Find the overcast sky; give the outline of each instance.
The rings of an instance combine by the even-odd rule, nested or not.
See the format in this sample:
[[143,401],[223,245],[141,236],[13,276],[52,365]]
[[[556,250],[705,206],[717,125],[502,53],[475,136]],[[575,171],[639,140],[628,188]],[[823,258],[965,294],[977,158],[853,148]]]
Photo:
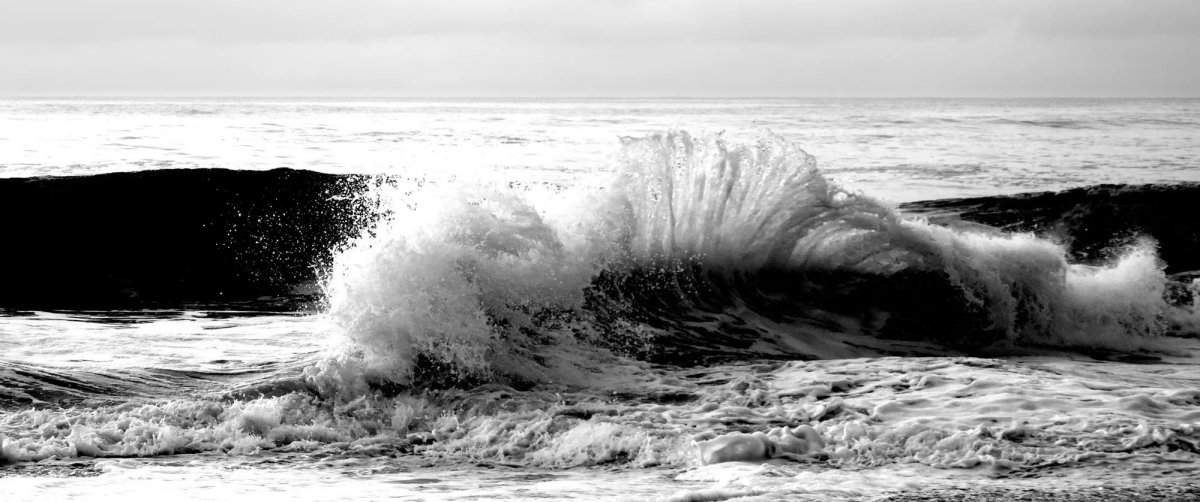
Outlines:
[[1200,0],[429,0],[1,0],[0,5],[0,95],[140,95],[659,96],[1200,96]]

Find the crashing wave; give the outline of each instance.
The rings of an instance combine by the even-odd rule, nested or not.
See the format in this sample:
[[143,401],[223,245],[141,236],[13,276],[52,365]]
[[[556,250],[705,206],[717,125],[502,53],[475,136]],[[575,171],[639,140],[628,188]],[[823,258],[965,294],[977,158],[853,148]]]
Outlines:
[[[995,352],[1030,344],[1115,350],[1150,349],[1188,313],[1164,300],[1167,280],[1151,240],[1142,240],[1122,250],[1101,266],[1072,263],[1065,246],[1032,234],[979,227],[948,227],[907,215],[886,203],[846,189],[822,175],[811,155],[770,133],[751,145],[730,145],[719,136],[697,139],[681,131],[635,139],[625,138],[615,182],[602,191],[517,191],[458,185],[406,190],[390,204],[391,218],[347,246],[336,257],[326,288],[330,314],[341,324],[350,348],[335,372],[370,381],[486,381],[494,378],[540,381],[567,365],[564,347],[600,347],[655,361],[683,363],[726,357],[832,357],[842,354],[834,347],[860,339],[932,341],[944,351]],[[827,338],[824,346],[807,338]]]

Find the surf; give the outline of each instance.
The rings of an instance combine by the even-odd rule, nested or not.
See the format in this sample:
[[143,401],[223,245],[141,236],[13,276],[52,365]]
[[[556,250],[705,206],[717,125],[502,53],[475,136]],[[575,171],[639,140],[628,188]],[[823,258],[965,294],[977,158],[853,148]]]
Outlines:
[[1164,339],[1189,329],[1191,285],[1182,285],[1188,299],[1168,301],[1171,284],[1151,235],[1110,249],[1104,263],[1079,263],[1065,244],[1037,234],[981,226],[947,225],[840,186],[820,172],[812,155],[768,132],[753,144],[729,144],[718,135],[696,138],[685,132],[670,132],[623,140],[614,181],[600,190],[546,188],[518,190],[463,184],[403,188],[381,205],[390,215],[371,231],[352,240],[336,255],[324,285],[329,314],[341,326],[345,350],[329,371],[358,382],[453,386],[454,382],[535,382],[565,378],[582,347],[659,363],[703,364],[738,358],[816,359],[880,354],[1023,354],[1028,346],[1135,353],[1165,349]]
[[[1194,444],[1193,411],[1188,375],[1141,377],[1129,365],[1015,364],[1005,356],[1054,352],[1065,362],[1101,351],[1152,359],[1189,334],[1190,304],[1171,292],[1191,287],[1169,277],[1152,236],[1116,241],[1103,260],[1080,260],[1070,244],[1040,233],[972,224],[943,205],[939,214],[919,213],[843,187],[825,175],[806,151],[770,133],[749,144],[671,132],[623,140],[612,179],[601,186],[499,185],[468,180],[372,179],[347,193],[312,193],[368,211],[302,281],[317,281],[320,297],[272,334],[302,348],[276,347],[280,355],[225,375],[222,363],[205,359],[195,371],[70,371],[21,363],[0,367],[0,381],[11,387],[0,422],[0,463],[79,457],[133,457],[204,453],[314,459],[417,454],[447,462],[486,462],[549,468],[610,465],[637,468],[764,460],[857,467],[900,463],[1006,472],[1083,462],[1080,452],[1128,452],[1157,463]],[[186,321],[208,330],[251,330],[248,323],[188,314]],[[1096,409],[1114,413],[1098,426],[1089,419]],[[1101,377],[1111,371],[1127,372],[1119,386]],[[261,193],[241,203],[273,207]],[[1110,400],[1114,387],[1129,395]]]

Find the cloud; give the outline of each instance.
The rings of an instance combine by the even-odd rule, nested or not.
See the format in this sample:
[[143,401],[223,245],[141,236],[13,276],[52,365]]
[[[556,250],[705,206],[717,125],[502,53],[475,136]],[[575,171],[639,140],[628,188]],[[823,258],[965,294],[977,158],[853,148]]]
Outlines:
[[1200,25],[1200,3],[1192,0],[1063,0],[1051,2],[1026,0],[1003,2],[980,0],[844,0],[833,2],[812,2],[789,0],[641,0],[607,1],[585,0],[450,0],[428,1],[357,0],[107,0],[43,0],[0,3],[0,41],[23,44],[66,44],[141,39],[183,38],[220,43],[257,42],[365,41],[439,34],[497,35],[562,41],[635,42],[680,42],[732,41],[802,44],[828,39],[871,37],[919,39],[976,36],[998,26],[1019,25],[1038,36],[1111,36],[1198,32]]
[[250,93],[472,95],[1188,95],[1200,86],[1200,56],[1188,48],[1200,46],[1200,2],[1189,0],[1134,1],[1130,0],[991,1],[977,0],[848,0],[821,2],[786,0],[500,0],[387,1],[383,0],[209,0],[43,0],[0,4],[0,93]]
[[1036,8],[1028,8],[1020,18],[1020,25],[1023,31],[1034,36],[1058,38],[1065,37],[1100,39],[1132,37],[1156,37],[1200,34],[1200,2],[1192,0],[1159,0],[1147,1],[1125,0],[1056,0],[1036,3]]

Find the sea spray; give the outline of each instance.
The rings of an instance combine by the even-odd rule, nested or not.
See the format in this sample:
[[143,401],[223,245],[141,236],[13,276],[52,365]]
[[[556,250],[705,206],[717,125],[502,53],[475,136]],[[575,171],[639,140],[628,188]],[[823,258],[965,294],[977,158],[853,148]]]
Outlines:
[[[890,207],[864,195],[845,190],[822,175],[812,156],[778,136],[766,134],[754,145],[729,145],[719,135],[698,140],[683,131],[638,138],[624,138],[620,172],[614,184],[615,199],[629,207],[630,252],[643,262],[658,258],[701,259],[707,267],[758,270],[774,267],[799,267],[809,265],[810,260],[826,259],[810,266],[837,267],[853,263],[830,263],[834,260],[869,261],[869,256],[839,257],[836,251],[856,248],[869,249],[877,246],[857,245],[857,240],[878,229],[895,224],[899,217]],[[838,248],[824,253],[826,247]]]
[[[536,377],[524,371],[524,354],[532,343],[551,343],[565,336],[554,321],[582,304],[583,292],[595,271],[594,264],[578,260],[580,253],[565,246],[535,208],[515,194],[457,186],[452,190],[431,189],[412,193],[392,207],[393,216],[369,233],[352,242],[339,253],[326,287],[330,315],[340,324],[371,379],[406,383],[423,369],[436,368],[440,375],[426,375],[435,380],[488,380],[499,364],[508,376]],[[430,368],[417,367],[421,361]]]
[[[1028,233],[1007,233],[981,227],[948,227],[905,215],[895,207],[827,180],[809,154],[769,132],[752,145],[727,144],[719,135],[697,139],[682,131],[639,138],[624,138],[615,179],[606,189],[541,192],[458,182],[408,183],[385,194],[381,209],[388,217],[338,252],[325,286],[329,312],[343,331],[347,349],[336,360],[308,372],[319,388],[356,395],[368,384],[470,385],[491,381],[514,383],[570,378],[570,351],[609,351],[652,360],[700,361],[714,357],[840,356],[844,352],[794,352],[797,338],[859,336],[929,340],[951,350],[999,352],[1023,344],[1126,350],[1151,349],[1181,313],[1163,299],[1166,278],[1149,239],[1114,254],[1113,262],[1098,267],[1072,264],[1063,245]],[[320,374],[343,383],[322,383]]]
[[[1154,338],[1169,331],[1168,318],[1184,314],[1162,299],[1167,279],[1149,238],[1111,252],[1111,261],[1095,267],[1071,263],[1064,245],[1026,232],[1006,233],[984,227],[948,227],[909,217],[888,204],[842,188],[822,175],[811,156],[779,137],[766,134],[754,145],[729,145],[718,136],[697,140],[682,131],[623,141],[620,172],[613,190],[628,209],[629,247],[638,267],[663,267],[662,262],[690,263],[703,270],[700,287],[693,278],[685,278],[690,286],[677,292],[737,296],[724,304],[754,306],[762,293],[800,305],[807,304],[867,321],[882,309],[892,318],[923,317],[929,303],[953,318],[933,321],[924,335],[964,349],[999,348],[1023,342],[1127,350],[1155,347]],[[772,299],[769,308],[755,313],[778,317],[796,312]],[[885,323],[870,329],[886,337],[893,329]],[[793,277],[793,284],[779,286],[780,276]],[[864,294],[847,293],[865,282]],[[682,302],[681,306],[694,307],[697,302]]]
[[1110,263],[1098,267],[1069,263],[1064,246],[1026,233],[1002,233],[954,230],[910,219],[903,224],[927,250],[927,262],[943,272],[965,301],[964,305],[984,316],[986,323],[981,329],[1003,334],[1002,344],[1028,342],[1049,345],[1131,350],[1156,348],[1155,338],[1167,333],[1170,326],[1169,317],[1183,315],[1184,311],[1170,305],[1164,297],[1167,278],[1156,255],[1153,241],[1143,240],[1116,253]]

